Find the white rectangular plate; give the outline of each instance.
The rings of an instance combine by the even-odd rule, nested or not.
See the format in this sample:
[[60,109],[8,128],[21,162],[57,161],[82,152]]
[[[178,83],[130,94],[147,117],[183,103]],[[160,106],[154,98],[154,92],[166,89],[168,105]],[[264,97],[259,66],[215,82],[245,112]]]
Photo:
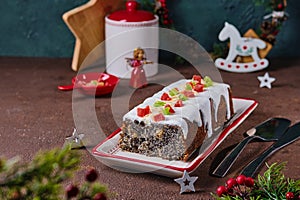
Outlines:
[[254,100],[250,99],[238,98],[233,98],[234,116],[221,131],[221,133],[215,140],[211,142],[209,146],[197,156],[189,162],[177,161],[171,161],[164,159],[156,157],[150,157],[143,155],[135,153],[126,152],[119,149],[117,145],[120,137],[120,128],[113,133],[107,138],[96,146],[91,152],[96,156],[105,164],[112,168],[123,171],[133,173],[144,173],[148,172],[165,176],[174,178],[182,176],[182,175],[185,170],[189,173],[193,171],[221,144],[223,140],[243,122],[252,112],[257,107],[258,103]]

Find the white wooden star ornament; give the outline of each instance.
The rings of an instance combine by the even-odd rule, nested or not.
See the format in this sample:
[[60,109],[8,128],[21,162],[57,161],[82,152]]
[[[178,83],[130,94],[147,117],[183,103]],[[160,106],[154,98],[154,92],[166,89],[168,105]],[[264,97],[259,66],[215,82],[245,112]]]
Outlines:
[[270,77],[268,72],[267,72],[263,75],[265,76],[259,76],[257,77],[260,82],[260,88],[265,87],[269,88],[270,89],[272,88],[271,84],[276,80],[274,77]]
[[78,132],[75,127],[72,134],[72,136],[68,137],[65,139],[65,143],[64,146],[69,145],[71,146],[71,149],[80,148],[84,146],[83,142],[82,141],[82,140],[84,136],[84,134],[78,134]]
[[191,191],[195,192],[195,190],[194,185],[195,181],[199,178],[195,176],[194,177],[190,177],[187,171],[185,170],[182,178],[178,178],[173,180],[176,181],[179,185],[180,183],[181,188],[180,193],[181,195],[183,192],[187,192]]

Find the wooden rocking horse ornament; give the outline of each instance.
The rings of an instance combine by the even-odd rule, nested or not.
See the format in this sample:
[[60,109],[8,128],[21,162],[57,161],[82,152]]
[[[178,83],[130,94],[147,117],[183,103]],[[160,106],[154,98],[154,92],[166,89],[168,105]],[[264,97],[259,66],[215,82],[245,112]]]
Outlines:
[[[225,21],[225,25],[219,34],[219,40],[224,41],[230,38],[230,46],[228,55],[226,59],[220,58],[216,59],[215,64],[220,69],[233,72],[241,72],[239,73],[251,72],[261,70],[267,67],[269,63],[267,59],[263,58],[259,58],[258,49],[262,49],[266,48],[266,44],[263,40],[255,38],[242,37],[237,29],[232,25]],[[252,56],[253,61],[244,63],[240,63],[235,61],[237,56],[246,57]]]

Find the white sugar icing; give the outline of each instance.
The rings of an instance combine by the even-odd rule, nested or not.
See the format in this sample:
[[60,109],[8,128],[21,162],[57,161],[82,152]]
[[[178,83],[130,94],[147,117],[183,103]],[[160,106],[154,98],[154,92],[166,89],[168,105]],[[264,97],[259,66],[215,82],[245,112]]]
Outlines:
[[[229,119],[231,114],[230,108],[229,85],[221,83],[215,83],[211,86],[206,88],[203,92],[194,92],[195,97],[191,97],[184,101],[182,107],[174,107],[174,105],[178,99],[178,97],[172,97],[172,101],[165,101],[166,103],[171,105],[175,112],[174,114],[169,115],[165,115],[165,120],[156,122],[151,118],[155,115],[162,112],[163,107],[154,107],[153,104],[157,101],[161,101],[161,97],[164,92],[168,94],[170,90],[178,87],[179,91],[183,91],[185,87],[186,83],[193,80],[189,80],[183,79],[171,84],[155,94],[151,97],[147,98],[143,103],[137,106],[130,111],[124,115],[123,120],[127,119],[132,120],[143,121],[147,124],[153,123],[173,125],[176,125],[182,128],[185,140],[187,138],[188,130],[188,125],[186,121],[195,122],[200,127],[204,126],[207,129],[208,135],[210,138],[213,132],[212,127],[212,121],[211,104],[210,100],[212,100],[213,104],[215,120],[217,121],[218,109],[222,97],[225,99],[227,112],[227,119]],[[145,108],[146,106],[150,106],[151,114],[144,117],[139,117],[137,114],[137,108]]]

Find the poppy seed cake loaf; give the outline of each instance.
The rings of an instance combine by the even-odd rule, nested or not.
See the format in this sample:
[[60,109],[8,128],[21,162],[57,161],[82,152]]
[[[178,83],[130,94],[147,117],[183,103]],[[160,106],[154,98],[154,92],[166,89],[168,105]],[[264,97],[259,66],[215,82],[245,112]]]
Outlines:
[[164,88],[160,91],[147,99],[141,104],[137,106],[124,115],[118,146],[124,151],[141,154],[148,156],[153,156],[171,160],[181,160],[186,161],[196,149],[200,147],[205,139],[211,137],[216,129],[223,126],[233,115],[233,107],[230,86],[226,84],[213,82],[208,76],[203,78],[199,75],[194,75],[192,79],[186,79],[180,80]]

